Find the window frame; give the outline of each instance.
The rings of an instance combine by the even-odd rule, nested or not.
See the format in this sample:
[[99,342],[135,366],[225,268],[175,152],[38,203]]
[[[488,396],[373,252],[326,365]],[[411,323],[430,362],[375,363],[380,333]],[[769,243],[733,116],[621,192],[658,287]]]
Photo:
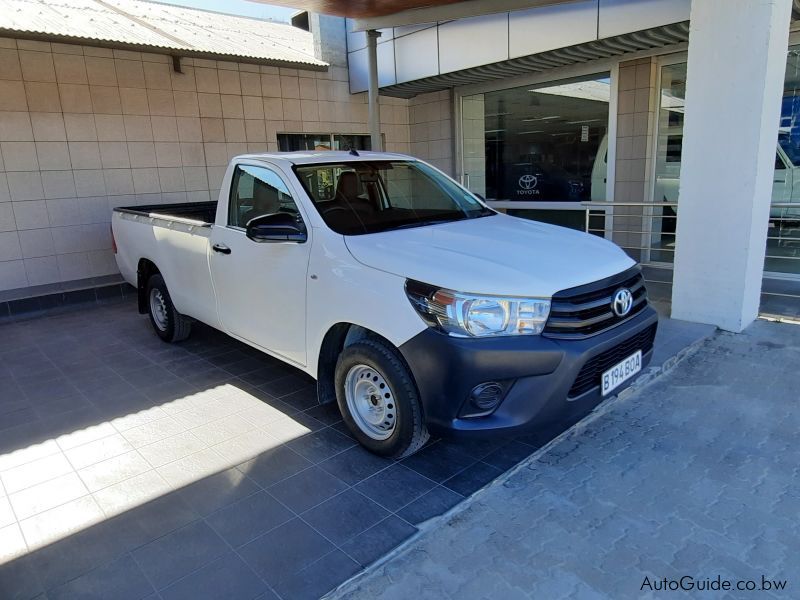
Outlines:
[[231,224],[231,219],[234,208],[233,197],[234,191],[238,185],[240,173],[247,173],[242,167],[249,167],[257,169],[264,169],[274,174],[287,190],[286,193],[279,189],[278,191],[289,196],[294,204],[298,216],[305,224],[305,218],[300,207],[300,203],[296,197],[297,191],[289,183],[277,167],[263,163],[255,163],[243,162],[235,164],[228,192],[228,208],[225,220],[225,227],[229,229],[242,232],[246,232],[246,227]]

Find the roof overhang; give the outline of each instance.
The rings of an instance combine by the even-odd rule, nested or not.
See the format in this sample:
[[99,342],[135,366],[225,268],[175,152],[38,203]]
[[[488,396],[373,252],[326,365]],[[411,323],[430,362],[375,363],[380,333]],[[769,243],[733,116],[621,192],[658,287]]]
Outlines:
[[354,20],[354,30],[359,31],[392,27],[423,24],[551,5],[574,2],[579,0],[385,0],[250,0],[254,2],[278,4],[314,12],[347,17]]

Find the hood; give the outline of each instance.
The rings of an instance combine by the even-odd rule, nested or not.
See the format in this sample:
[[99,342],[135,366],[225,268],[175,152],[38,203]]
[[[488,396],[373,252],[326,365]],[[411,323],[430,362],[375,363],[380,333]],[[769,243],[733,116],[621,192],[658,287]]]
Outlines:
[[620,273],[636,264],[618,246],[599,237],[574,230],[505,215],[497,215],[448,223],[356,236],[345,236],[345,243],[355,259],[367,266],[397,275],[457,291],[493,295],[548,297],[559,291],[595,281]]

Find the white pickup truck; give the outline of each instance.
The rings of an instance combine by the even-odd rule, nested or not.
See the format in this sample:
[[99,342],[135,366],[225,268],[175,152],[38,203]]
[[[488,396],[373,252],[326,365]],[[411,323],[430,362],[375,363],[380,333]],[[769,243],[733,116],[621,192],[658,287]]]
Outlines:
[[171,343],[188,337],[193,321],[200,321],[300,369],[317,379],[319,402],[337,401],[346,425],[366,448],[396,458],[416,452],[432,434],[515,433],[588,412],[606,395],[627,384],[650,360],[657,323],[656,312],[649,306],[640,269],[620,248],[603,239],[576,231],[498,214],[453,180],[426,163],[404,155],[350,151],[246,155],[233,158],[224,177],[218,202],[116,208],[112,224],[118,266],[125,279],[138,288],[140,313],[148,313],[157,335]]

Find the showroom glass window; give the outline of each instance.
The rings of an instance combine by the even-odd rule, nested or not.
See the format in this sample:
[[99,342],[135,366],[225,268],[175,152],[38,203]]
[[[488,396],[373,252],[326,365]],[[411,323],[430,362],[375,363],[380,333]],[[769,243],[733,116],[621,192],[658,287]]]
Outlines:
[[[796,46],[788,49],[780,121],[776,137],[775,166],[771,195],[770,221],[765,266],[767,272],[800,274],[800,207],[794,205],[800,204],[800,47]],[[683,138],[686,62],[662,66],[660,76],[661,82],[653,202],[677,202],[678,198]],[[670,261],[675,242],[675,218],[653,219],[652,260]],[[675,213],[671,208],[663,208],[664,214]]]
[[489,200],[534,203],[551,202],[579,204],[605,192],[605,178],[601,176],[594,182],[592,175],[600,172],[594,167],[597,160],[604,160],[605,138],[607,134],[610,92],[610,81],[608,73],[540,85],[531,85],[467,96],[462,99],[462,128],[464,144],[464,172],[470,189],[485,196]]
[[326,150],[371,150],[371,137],[365,134],[307,133],[281,133],[277,134],[279,151]]

